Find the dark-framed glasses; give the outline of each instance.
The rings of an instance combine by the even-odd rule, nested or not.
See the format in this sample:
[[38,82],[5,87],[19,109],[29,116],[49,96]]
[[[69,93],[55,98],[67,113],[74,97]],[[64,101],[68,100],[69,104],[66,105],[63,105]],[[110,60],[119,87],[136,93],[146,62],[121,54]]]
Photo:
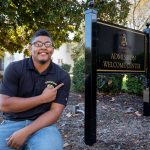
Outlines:
[[34,45],[36,47],[42,47],[43,45],[47,48],[53,48],[53,44],[51,42],[47,42],[43,43],[39,41],[35,42],[33,42],[32,45]]

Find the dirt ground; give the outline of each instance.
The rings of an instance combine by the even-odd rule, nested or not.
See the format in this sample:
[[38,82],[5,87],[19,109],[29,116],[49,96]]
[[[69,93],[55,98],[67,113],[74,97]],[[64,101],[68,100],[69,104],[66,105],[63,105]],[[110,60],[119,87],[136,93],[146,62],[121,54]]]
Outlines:
[[[65,141],[64,148],[66,150],[150,150],[150,117],[143,116],[143,102],[142,97],[134,96],[135,95],[121,94],[116,96],[104,95],[98,95],[97,100],[97,142],[93,146],[89,146],[85,145],[84,140],[84,116],[82,112],[84,110],[84,98],[79,94],[72,93],[69,100],[68,104],[62,116],[57,124],[58,125],[63,136]],[[82,110],[81,112],[77,113],[74,112],[74,106],[79,104],[79,109]]]
[[[84,143],[84,99],[82,94],[71,93],[70,95],[68,104],[65,109],[62,116],[57,123],[57,125],[60,129],[61,132],[64,139],[64,150],[150,150],[150,117],[143,116],[143,102],[142,97],[134,96],[135,95],[122,94],[114,96],[110,95],[105,95],[99,94],[97,97],[97,142],[93,146],[89,146]],[[76,113],[74,107],[74,106],[78,105],[80,112]]]

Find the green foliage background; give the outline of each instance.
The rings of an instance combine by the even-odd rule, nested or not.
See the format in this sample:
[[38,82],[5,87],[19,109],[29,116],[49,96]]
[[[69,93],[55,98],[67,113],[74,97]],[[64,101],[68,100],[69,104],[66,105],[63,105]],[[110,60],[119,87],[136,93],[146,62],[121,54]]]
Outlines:
[[116,93],[120,93],[122,89],[122,83],[123,75],[117,74],[119,75],[98,75],[97,78],[97,89],[99,92],[114,93],[112,94]]
[[62,67],[65,71],[69,72],[71,68],[71,65],[69,64],[64,64],[64,62],[61,66],[61,69]]
[[85,80],[84,81],[85,77],[85,61],[84,57],[80,57],[77,62],[75,62],[73,70],[73,75],[72,82],[73,90],[77,92],[84,92],[85,88],[84,82]]
[[138,95],[142,95],[143,94],[144,84],[145,77],[142,75],[136,75],[138,76],[133,75],[129,75],[128,74],[126,83],[127,89],[127,91],[125,92],[134,94]]
[[[84,59],[79,57],[84,55],[84,11],[88,9],[88,4],[89,0],[88,1],[82,0],[80,2],[77,0],[37,0],[0,0],[0,45],[0,56],[6,51],[13,53],[17,51],[21,52],[25,46],[29,43],[31,37],[35,31],[41,28],[47,29],[51,34],[53,38],[55,47],[59,47],[63,43],[67,42],[71,42],[72,40],[68,38],[69,33],[74,33],[74,37],[73,41],[74,41],[78,42],[77,46],[74,46],[72,56],[75,61],[74,73],[73,82],[74,88],[78,91],[84,91]],[[98,11],[98,18],[104,21],[115,23],[115,24],[126,25],[126,19],[128,15],[130,8],[130,3],[126,0],[95,0],[95,4],[93,8]],[[118,87],[117,92],[120,89],[121,77],[111,76],[112,77],[107,79],[109,84],[105,84],[102,90],[114,90],[114,88]],[[132,85],[131,82],[138,83],[136,78],[134,81],[129,81],[134,79],[129,79],[127,83],[129,90]],[[79,81],[79,84],[76,82]],[[136,90],[140,91],[141,89]],[[135,88],[136,86],[131,88]],[[82,29],[81,27],[82,22]]]
[[[74,33],[74,39],[72,40],[79,42],[80,38],[81,31],[78,30],[81,22],[83,22],[84,18],[84,11],[88,9],[87,3],[89,2],[82,0],[80,2],[77,0],[19,0],[0,0],[0,35],[1,33],[0,40],[0,52],[8,51],[11,53],[18,51],[22,51],[24,46],[28,43],[33,33],[37,30],[41,28],[47,29],[51,34],[53,38],[56,48],[60,46],[62,43],[71,41],[68,37],[69,33]],[[105,21],[114,22],[120,24],[125,24],[125,19],[128,15],[130,3],[125,0],[116,1],[118,0],[112,0],[104,1],[103,3],[99,0],[95,0],[94,10],[95,8],[98,12],[98,18]]]

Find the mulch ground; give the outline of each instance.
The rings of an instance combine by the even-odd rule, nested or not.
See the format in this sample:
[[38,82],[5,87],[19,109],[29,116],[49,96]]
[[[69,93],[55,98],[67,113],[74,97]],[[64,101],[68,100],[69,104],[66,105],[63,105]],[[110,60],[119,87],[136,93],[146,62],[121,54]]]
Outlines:
[[[84,99],[82,95],[78,94],[72,93],[69,100],[68,104],[62,116],[57,124],[59,127],[62,134],[64,138],[65,143],[64,148],[66,150],[150,150],[150,117],[143,116],[143,101],[142,97],[139,97],[134,95],[122,94],[114,96],[110,95],[105,95],[99,94],[97,97],[97,142],[93,146],[89,146],[84,143],[84,116],[82,112],[84,109]],[[81,111],[79,113],[75,113],[74,108],[75,105],[77,105]]]

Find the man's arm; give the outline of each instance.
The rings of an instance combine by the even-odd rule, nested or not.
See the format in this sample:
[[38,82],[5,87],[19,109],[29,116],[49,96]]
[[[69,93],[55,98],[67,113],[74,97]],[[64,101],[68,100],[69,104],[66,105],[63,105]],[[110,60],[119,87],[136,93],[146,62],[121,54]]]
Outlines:
[[12,97],[6,95],[0,94],[0,111],[5,112],[22,112],[30,109],[42,104],[51,102],[51,101],[55,100],[57,92],[58,89],[62,86],[64,85],[62,84],[60,84],[54,88],[50,89],[51,88],[45,88],[41,95],[28,98]]
[[59,118],[61,115],[63,111],[65,106],[61,104],[56,103],[52,103],[51,108],[50,110],[43,114],[34,121],[28,126],[23,129],[30,135],[39,130],[40,129],[55,123]]
[[19,149],[19,147],[23,145],[29,136],[31,135],[42,128],[43,128],[55,123],[58,119],[62,113],[64,109],[65,106],[61,104],[56,103],[52,103],[51,108],[51,109],[43,114],[35,120],[29,125],[20,130],[19,130],[14,133],[8,138],[8,143],[7,141],[8,146],[12,147],[13,148]]

